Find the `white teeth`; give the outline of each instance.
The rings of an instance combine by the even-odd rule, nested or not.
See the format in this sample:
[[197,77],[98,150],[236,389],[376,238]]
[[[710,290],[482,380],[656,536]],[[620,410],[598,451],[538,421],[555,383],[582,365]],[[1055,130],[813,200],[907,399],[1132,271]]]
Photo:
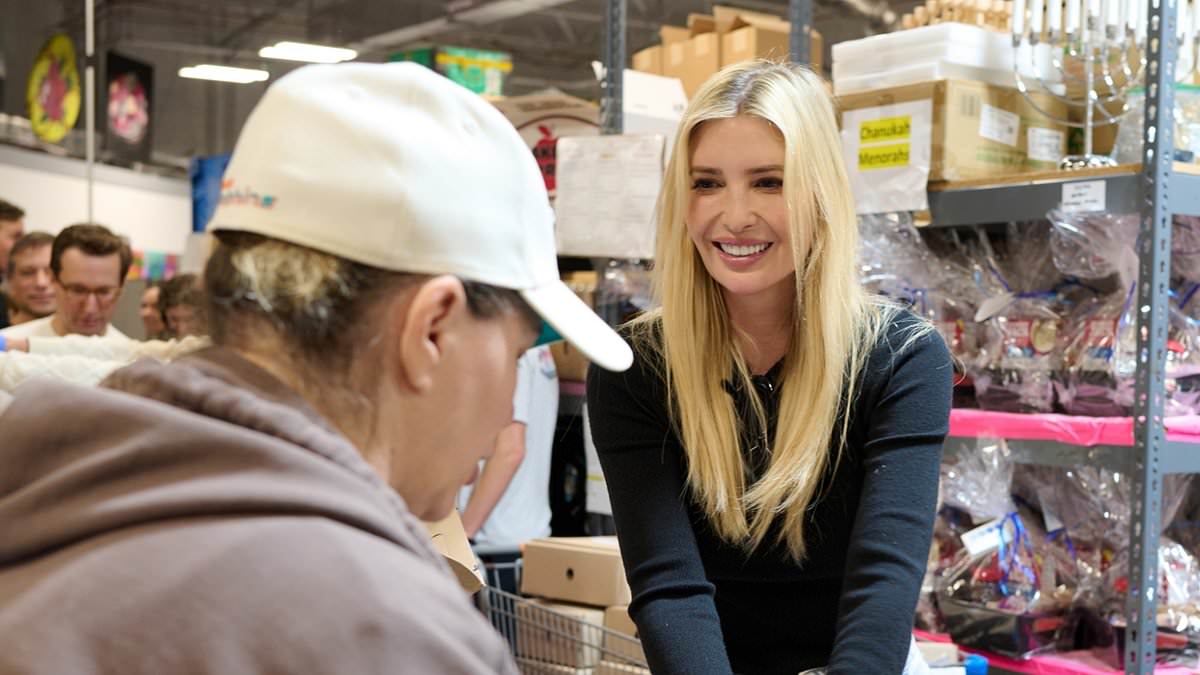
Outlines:
[[753,255],[765,251],[769,244],[759,244],[751,246],[738,246],[725,244],[717,242],[717,244],[720,249],[727,254],[740,257]]

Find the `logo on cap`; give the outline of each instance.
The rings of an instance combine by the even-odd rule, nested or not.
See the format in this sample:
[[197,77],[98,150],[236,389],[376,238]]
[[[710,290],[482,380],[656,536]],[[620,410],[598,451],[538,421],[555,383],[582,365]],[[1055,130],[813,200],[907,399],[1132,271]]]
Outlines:
[[222,183],[222,190],[220,200],[221,205],[233,206],[238,205],[247,205],[265,209],[272,209],[277,200],[274,195],[263,195],[251,188],[246,186],[236,187],[234,179],[224,179]]

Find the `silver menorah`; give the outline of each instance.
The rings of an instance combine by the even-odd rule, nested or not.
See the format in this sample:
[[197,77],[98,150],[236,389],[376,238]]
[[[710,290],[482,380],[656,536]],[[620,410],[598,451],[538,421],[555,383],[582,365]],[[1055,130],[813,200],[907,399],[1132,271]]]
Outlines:
[[[1131,111],[1127,96],[1131,90],[1142,85],[1146,68],[1148,0],[1014,0],[1011,25],[1014,69],[1017,87],[1033,107],[1046,116],[1066,126],[1083,130],[1084,150],[1082,154],[1066,156],[1059,164],[1062,169],[1114,166],[1116,162],[1109,157],[1093,154],[1093,128],[1117,123]],[[1196,66],[1200,12],[1185,0],[1178,0],[1176,25],[1180,47],[1175,79],[1182,81],[1190,77]],[[1031,95],[1031,91],[1043,92],[1066,104],[1068,114],[1066,120],[1043,109]],[[1082,109],[1083,115],[1069,114]]]

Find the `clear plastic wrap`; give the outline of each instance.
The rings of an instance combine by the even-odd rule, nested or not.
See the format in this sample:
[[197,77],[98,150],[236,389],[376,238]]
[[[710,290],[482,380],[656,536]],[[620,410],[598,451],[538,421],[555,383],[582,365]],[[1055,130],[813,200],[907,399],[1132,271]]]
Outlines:
[[976,317],[982,324],[978,353],[970,369],[975,385],[976,397],[981,408],[1011,412],[1050,412],[1054,404],[1053,375],[1061,366],[1062,313],[1063,302],[1061,276],[1051,263],[1051,230],[1048,225],[1033,223],[1009,226],[1006,249],[1003,256],[997,256],[984,245],[984,259],[978,262],[986,275],[995,279],[1004,290],[982,302]]
[[596,288],[596,312],[611,325],[620,325],[649,308],[652,303],[652,286],[651,273],[647,264],[639,260],[614,259],[609,261],[602,272]]
[[980,526],[962,536],[964,547],[938,579],[936,597],[948,631],[958,644],[1018,657],[1062,647],[1060,630],[1066,623],[1066,612],[1075,588],[1075,569],[1066,547],[1048,537],[1034,510],[1014,502],[1010,491],[1013,466],[1005,441],[980,439],[976,451],[960,453],[943,467],[943,492],[947,505],[965,510]]
[[975,341],[972,320],[976,307],[969,277],[970,271],[954,261],[938,257],[923,240],[909,213],[889,213],[859,216],[861,280],[871,291],[900,302],[935,325],[956,357],[963,359],[974,353]]

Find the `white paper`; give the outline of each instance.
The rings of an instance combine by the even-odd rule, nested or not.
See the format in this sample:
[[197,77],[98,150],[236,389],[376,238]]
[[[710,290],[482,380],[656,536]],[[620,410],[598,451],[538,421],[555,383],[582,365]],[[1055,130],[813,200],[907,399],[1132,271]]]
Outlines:
[[1030,160],[1046,162],[1058,162],[1062,157],[1062,152],[1065,136],[1061,131],[1050,129],[1030,127],[1027,131],[1027,154]]
[[842,136],[844,158],[855,196],[857,213],[864,214],[923,210],[928,208],[926,187],[930,170],[932,141],[932,100],[926,100],[844,111]]
[[1020,122],[1019,115],[987,104],[983,104],[980,119],[979,136],[1013,147],[1018,145]]
[[586,404],[583,406],[582,419],[584,435],[584,446],[586,465],[586,498],[587,512],[612,516],[612,509],[606,482],[590,430],[590,424]]
[[974,319],[977,322],[987,321],[998,314],[1012,303],[1015,297],[1014,293],[1008,292],[1004,292],[997,295],[989,297],[979,304]]
[[679,122],[686,108],[688,100],[680,80],[626,69],[624,73],[622,96],[623,102],[623,132],[627,134],[660,134],[666,139],[665,156],[670,157]]
[[995,519],[962,535],[961,539],[970,557],[975,557],[999,548],[1001,544],[1001,531],[1002,519]]
[[1049,505],[1053,504],[1052,488],[1042,487],[1037,490],[1038,497],[1043,515],[1044,524],[1047,532],[1051,533],[1062,529],[1065,525]]
[[586,257],[649,259],[653,257],[655,237],[654,210],[662,179],[664,159],[664,137],[659,135],[614,135],[608,136],[561,138],[557,145],[557,179],[556,212],[558,252],[563,255]]
[[1097,212],[1106,210],[1106,184],[1103,180],[1066,183],[1062,185],[1062,203],[1061,210],[1065,213],[1074,213]]

